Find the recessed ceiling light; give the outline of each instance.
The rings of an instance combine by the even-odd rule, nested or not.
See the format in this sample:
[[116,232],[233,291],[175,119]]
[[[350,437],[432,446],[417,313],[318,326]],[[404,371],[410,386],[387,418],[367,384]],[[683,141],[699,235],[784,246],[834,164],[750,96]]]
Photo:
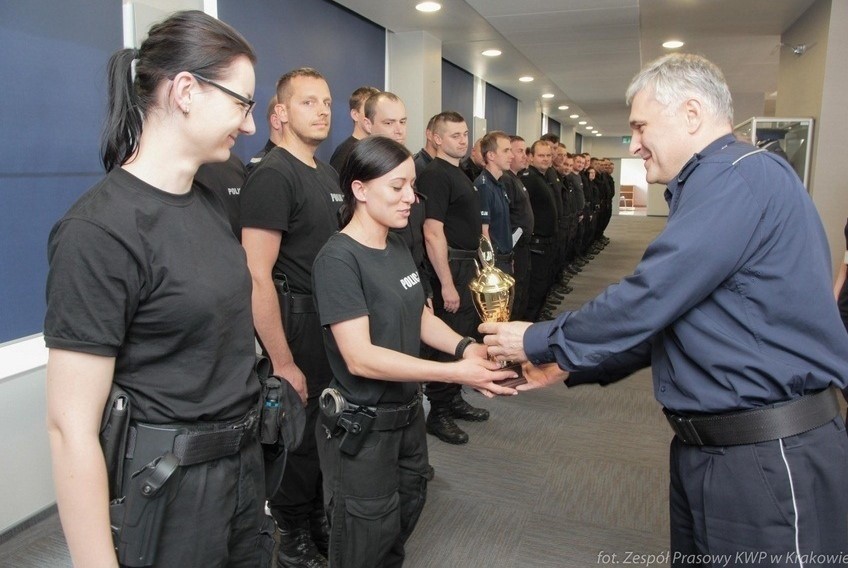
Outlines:
[[574,119],[579,118],[579,115],[577,114],[573,114],[569,116],[571,117],[570,118]]
[[561,105],[557,107],[559,108],[557,109],[561,110],[565,110],[569,109],[569,106],[567,105]]
[[586,126],[586,128],[585,126],[586,130],[593,130],[594,127],[592,126]]
[[[581,125],[586,125],[587,123],[587,121],[583,120],[584,121],[579,121],[578,124]],[[576,118],[576,115],[575,116]]]
[[534,79],[534,77],[530,76],[523,76],[519,78],[520,83],[521,82],[532,82]]
[[602,136],[603,135],[599,133],[595,135],[597,136],[598,137]]
[[542,93],[542,98],[546,99],[550,99],[555,97],[556,96],[552,93],[544,93],[543,95]]
[[499,50],[497,49],[489,49],[482,52],[480,53],[484,56],[489,57],[496,57],[501,55],[503,53]]
[[592,130],[593,135],[594,134],[596,134],[599,132],[596,130]]
[[441,5],[437,2],[430,1],[426,1],[420,3],[416,5],[416,10],[423,12],[435,12],[441,10]]
[[670,49],[674,49],[682,47],[684,44],[684,42],[679,40],[670,40],[665,42],[661,45],[665,48]]

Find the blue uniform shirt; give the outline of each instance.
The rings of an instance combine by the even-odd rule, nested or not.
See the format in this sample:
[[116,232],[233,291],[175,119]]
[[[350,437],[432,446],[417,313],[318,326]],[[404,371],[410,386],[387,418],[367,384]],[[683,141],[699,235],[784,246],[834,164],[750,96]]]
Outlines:
[[489,226],[489,235],[496,252],[500,254],[509,254],[513,248],[511,227],[509,213],[509,200],[503,187],[499,181],[495,180],[489,170],[483,170],[475,180],[474,184],[480,194],[482,224]]
[[686,413],[715,413],[752,408],[797,397],[834,385],[842,389],[848,376],[848,340],[831,292],[830,254],[820,218],[796,174],[784,160],[725,135],[691,158],[665,193],[670,209],[667,226],[647,249],[635,272],[574,312],[563,313],[555,320],[532,325],[524,336],[524,350],[534,364],[556,361],[561,368],[603,383],[619,379],[645,366],[652,365],[655,396],[669,410]]

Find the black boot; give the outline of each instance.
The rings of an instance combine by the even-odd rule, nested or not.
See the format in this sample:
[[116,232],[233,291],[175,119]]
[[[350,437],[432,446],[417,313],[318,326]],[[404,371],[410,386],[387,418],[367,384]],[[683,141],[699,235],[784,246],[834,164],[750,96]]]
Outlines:
[[324,557],[328,557],[328,553],[330,534],[330,530],[327,516],[322,505],[318,504],[311,512],[309,522],[311,539],[317,549]]
[[432,405],[426,420],[426,431],[447,443],[458,445],[467,443],[469,439],[468,434],[459,428],[453,420],[449,406],[444,403],[439,405]]
[[488,420],[490,414],[488,410],[474,407],[464,400],[460,392],[456,394],[449,404],[450,412],[452,418],[470,421],[479,422]]
[[301,521],[285,521],[278,525],[279,531],[279,549],[277,557],[277,568],[327,568],[328,564],[326,558],[318,552],[317,548],[310,538],[309,521],[305,519]]

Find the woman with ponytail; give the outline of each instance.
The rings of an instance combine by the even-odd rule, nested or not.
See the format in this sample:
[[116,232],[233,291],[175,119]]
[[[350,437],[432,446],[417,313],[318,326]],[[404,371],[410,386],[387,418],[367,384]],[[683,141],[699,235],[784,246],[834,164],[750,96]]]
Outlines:
[[[341,212],[342,231],[332,236],[316,257],[312,273],[314,294],[321,324],[326,327],[325,345],[334,377],[321,399],[323,414],[316,429],[327,513],[331,523],[329,566],[400,566],[403,561],[405,544],[424,505],[428,467],[425,427],[418,382],[422,379],[466,384],[488,395],[516,393],[513,389],[498,386],[495,381],[516,376],[486,359],[486,347],[459,336],[425,307],[425,296],[411,253],[400,236],[389,229],[406,227],[414,199],[415,164],[407,149],[390,138],[372,136],[357,143],[339,173],[344,202]],[[438,350],[457,355],[457,362],[441,363],[418,358],[421,341]]]
[[[230,229],[220,200],[192,184],[201,163],[226,161],[237,136],[253,134],[254,51],[242,36],[229,26],[199,11],[179,12],[153,26],[139,50],[125,49],[114,54],[108,64],[109,106],[102,146],[106,177],[82,196],[50,232],[45,341],[50,351],[47,369],[48,424],[59,513],[75,566],[256,566],[262,506],[262,459],[254,428],[259,386],[253,369],[255,359],[248,273],[244,253]],[[114,477],[112,463],[106,464],[99,440],[101,417],[115,387],[123,392],[114,410],[131,409],[126,448]],[[110,531],[110,507],[113,525],[121,529],[114,543]]]

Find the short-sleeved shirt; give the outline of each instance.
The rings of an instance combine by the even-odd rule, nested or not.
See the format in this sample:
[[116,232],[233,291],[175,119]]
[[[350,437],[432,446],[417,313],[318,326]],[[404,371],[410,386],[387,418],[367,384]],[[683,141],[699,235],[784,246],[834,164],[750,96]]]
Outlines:
[[257,404],[259,384],[252,370],[255,360],[251,306],[251,284],[245,254],[231,230],[217,197],[197,186],[184,195],[169,194],[147,184],[121,168],[116,168],[85,194],[53,228],[48,245],[47,312],[45,322],[45,342],[48,347],[116,358],[114,381],[131,395],[135,420],[158,423],[228,420],[240,417]]
[[279,255],[274,267],[274,275],[284,274],[293,293],[312,294],[311,270],[315,257],[320,249],[331,235],[338,230],[338,212],[343,200],[336,172],[329,166],[316,159],[316,168],[311,167],[295,157],[284,148],[276,147],[269,152],[256,169],[248,178],[242,190],[240,199],[242,227],[282,231],[282,242]]
[[544,238],[555,237],[558,225],[557,204],[555,200],[559,198],[547,182],[544,174],[531,166],[522,172],[520,180],[527,190],[534,217],[534,235]]
[[386,249],[376,249],[364,246],[343,232],[333,235],[319,253],[313,269],[314,293],[321,323],[325,328],[325,345],[334,377],[333,384],[349,402],[366,405],[409,402],[417,390],[417,383],[376,380],[351,374],[328,328],[332,324],[368,315],[371,344],[418,357],[419,352],[421,320],[425,297],[418,272],[408,249],[398,235],[389,232]]
[[510,214],[510,225],[514,233],[519,226],[522,230],[522,236],[519,242],[526,242],[533,233],[534,222],[533,211],[531,207],[527,190],[519,178],[517,174],[510,171],[506,171],[500,181],[502,184],[509,200]]
[[330,159],[330,164],[336,172],[340,173],[342,168],[342,167],[358,141],[358,139],[352,136],[350,136],[337,146]]
[[241,235],[239,201],[240,192],[246,176],[245,168],[238,156],[231,152],[230,158],[224,162],[209,163],[201,165],[194,177],[194,182],[218,195],[224,206],[234,234],[240,240]]
[[509,201],[503,186],[499,181],[495,180],[489,171],[485,170],[476,178],[474,185],[480,194],[481,208],[481,223],[489,226],[489,235],[496,252],[500,254],[507,254],[512,251],[512,233],[509,216]]
[[417,181],[417,189],[426,196],[426,218],[443,222],[448,247],[465,250],[477,250],[482,229],[479,195],[472,183],[459,167],[437,157],[422,171]]

